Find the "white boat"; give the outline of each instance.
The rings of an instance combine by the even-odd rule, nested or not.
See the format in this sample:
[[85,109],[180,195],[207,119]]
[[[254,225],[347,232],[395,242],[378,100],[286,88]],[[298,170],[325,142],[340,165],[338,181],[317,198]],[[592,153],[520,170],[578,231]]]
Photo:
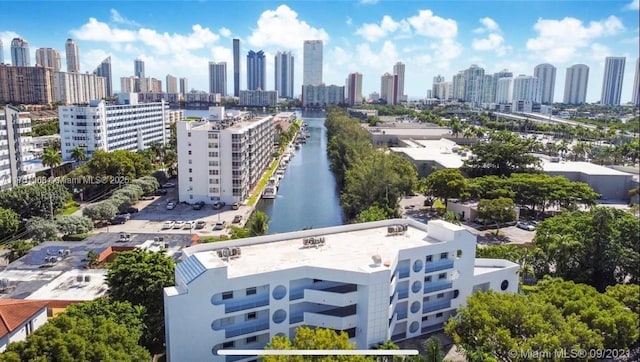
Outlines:
[[276,195],[276,187],[274,186],[266,186],[262,194],[262,198],[265,199],[275,199]]

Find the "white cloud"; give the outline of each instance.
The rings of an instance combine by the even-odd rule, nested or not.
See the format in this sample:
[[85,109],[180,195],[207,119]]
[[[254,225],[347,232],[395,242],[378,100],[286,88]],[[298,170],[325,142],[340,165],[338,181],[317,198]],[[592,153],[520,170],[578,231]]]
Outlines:
[[539,19],[534,26],[534,30],[539,33],[537,37],[528,39],[526,45],[527,49],[533,51],[536,56],[548,62],[567,62],[577,50],[590,46],[592,41],[596,39],[617,34],[625,29],[622,23],[616,16],[611,16],[601,21],[592,21],[586,26],[578,19],[567,17],[561,20]]
[[397,31],[406,32],[410,31],[409,24],[403,19],[397,22],[387,15],[384,15],[379,25],[378,24],[366,23],[361,26],[355,33],[359,35],[369,42],[375,42],[388,35]]
[[416,33],[416,34],[432,38],[449,39],[454,38],[457,34],[457,24],[455,20],[451,19],[447,19],[437,16],[435,16],[431,10],[420,10],[417,16],[414,16],[407,19],[408,23],[412,26]]
[[598,43],[593,43],[590,48],[589,55],[593,60],[599,62],[601,61],[612,54],[610,49],[606,46],[602,44]]
[[136,33],[135,31],[119,29],[112,29],[109,25],[94,18],[90,18],[88,23],[83,24],[79,29],[70,30],[73,37],[80,40],[97,41],[103,41],[111,43],[128,42],[132,42],[136,41]]
[[347,17],[347,19],[345,23],[348,25],[352,25],[353,21],[351,17]]
[[483,26],[473,31],[475,33],[483,33],[487,32],[489,33],[486,37],[481,39],[475,38],[472,41],[472,49],[479,51],[494,51],[498,56],[502,56],[506,54],[507,48],[504,44],[504,38],[500,33],[500,27],[494,20],[488,17],[485,17],[478,20]]
[[388,40],[386,40],[378,51],[373,51],[368,43],[364,43],[357,46],[356,50],[358,62],[357,66],[359,67],[372,69],[380,72],[384,69],[390,68],[398,59],[398,53],[393,42]]
[[481,39],[473,39],[472,44],[472,49],[480,51],[485,51],[498,49],[504,42],[504,39],[500,34],[490,33],[487,38]]
[[111,15],[111,19],[114,23],[127,25],[136,26],[140,26],[137,22],[128,19],[122,16],[117,10],[113,9],[110,10]]
[[228,28],[224,27],[219,30],[220,35],[226,38],[230,38],[232,34],[232,33]]
[[640,10],[640,0],[632,0],[630,3],[625,6],[625,9],[630,10],[636,10],[634,11]]
[[492,19],[488,17],[484,17],[484,18],[479,19],[479,21],[482,25],[482,27],[474,29],[473,32],[479,34],[487,32],[499,32],[500,30],[499,25]]
[[314,28],[306,22],[298,19],[298,14],[286,5],[281,5],[276,9],[263,12],[257,22],[257,26],[248,39],[248,43],[257,47],[276,46],[288,49],[298,49],[302,48],[304,40],[316,39],[317,40],[322,40],[326,43],[329,39],[328,33],[322,28]]

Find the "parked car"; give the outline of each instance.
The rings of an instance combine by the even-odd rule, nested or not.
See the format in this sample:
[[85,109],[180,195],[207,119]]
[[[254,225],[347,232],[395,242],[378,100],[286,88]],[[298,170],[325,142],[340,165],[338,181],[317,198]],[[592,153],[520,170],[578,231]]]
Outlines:
[[163,183],[162,188],[174,188],[176,186],[175,183],[168,182],[164,184]]
[[204,201],[200,201],[193,204],[193,209],[196,210],[201,210],[204,206],[205,205]]
[[195,225],[195,222],[193,221],[186,221],[184,224],[183,229],[188,230],[193,229]]
[[167,202],[166,208],[167,210],[171,210],[175,209],[176,205],[174,202],[169,202],[168,204]]
[[119,224],[125,224],[127,220],[129,219],[125,217],[120,215],[118,215],[116,216],[110,220],[110,223],[114,225]]
[[242,215],[235,215],[233,219],[233,223],[240,223],[242,219]]
[[129,220],[131,218],[131,214],[127,212],[128,213],[124,213],[118,214],[114,217],[118,217],[125,218],[127,220]]
[[224,221],[217,221],[213,229],[214,230],[223,230],[225,228],[226,224],[226,222]]
[[236,202],[237,203],[233,203],[232,205],[232,209],[234,210],[238,210],[240,206],[240,204]]
[[184,227],[185,226],[185,222],[183,221],[176,221],[174,224],[173,229],[180,229]]
[[222,209],[226,204],[224,204],[226,203],[221,201],[217,201],[213,203],[213,209],[218,210]]
[[155,198],[154,196],[150,195],[146,195],[141,197],[141,200],[146,201],[154,200]]
[[197,229],[201,229],[205,227],[206,226],[206,222],[201,220],[195,223],[195,228]]
[[131,207],[127,209],[127,213],[131,214],[132,213],[138,213],[139,211],[139,209],[135,207]]
[[167,221],[163,223],[162,229],[172,229],[174,227],[175,223],[175,221]]
[[535,231],[536,229],[537,228],[533,225],[526,222],[518,222],[516,225],[518,228],[529,231]]
[[167,194],[169,192],[165,189],[159,189],[155,191],[155,195],[158,196],[162,196]]

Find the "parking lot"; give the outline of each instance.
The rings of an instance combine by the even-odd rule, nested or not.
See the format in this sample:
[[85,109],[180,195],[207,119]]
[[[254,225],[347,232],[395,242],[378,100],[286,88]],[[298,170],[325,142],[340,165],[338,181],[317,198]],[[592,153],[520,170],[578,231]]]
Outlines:
[[[228,225],[244,226],[247,219],[251,214],[253,207],[241,205],[238,210],[232,210],[230,204],[219,210],[214,210],[212,205],[206,205],[200,210],[194,210],[191,204],[178,203],[177,189],[171,187],[167,195],[154,197],[154,200],[141,200],[134,205],[140,212],[132,213],[130,220],[123,224],[107,226],[96,231],[141,233],[153,233],[160,232],[166,234],[196,234],[204,236],[219,236],[228,233]],[[201,229],[163,229],[163,224],[167,221],[206,221],[205,226]],[[227,226],[222,230],[212,230],[217,221],[224,221]],[[169,201],[173,201],[177,203],[176,207],[172,210],[167,210],[166,206]],[[236,215],[242,215],[241,223],[231,223]]]

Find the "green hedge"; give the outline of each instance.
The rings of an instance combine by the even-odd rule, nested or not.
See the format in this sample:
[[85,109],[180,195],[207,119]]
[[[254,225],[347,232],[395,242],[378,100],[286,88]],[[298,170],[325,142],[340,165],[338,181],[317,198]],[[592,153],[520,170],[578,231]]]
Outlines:
[[63,241],[81,241],[87,238],[96,235],[92,233],[80,233],[82,234],[78,234],[64,235],[62,238]]

